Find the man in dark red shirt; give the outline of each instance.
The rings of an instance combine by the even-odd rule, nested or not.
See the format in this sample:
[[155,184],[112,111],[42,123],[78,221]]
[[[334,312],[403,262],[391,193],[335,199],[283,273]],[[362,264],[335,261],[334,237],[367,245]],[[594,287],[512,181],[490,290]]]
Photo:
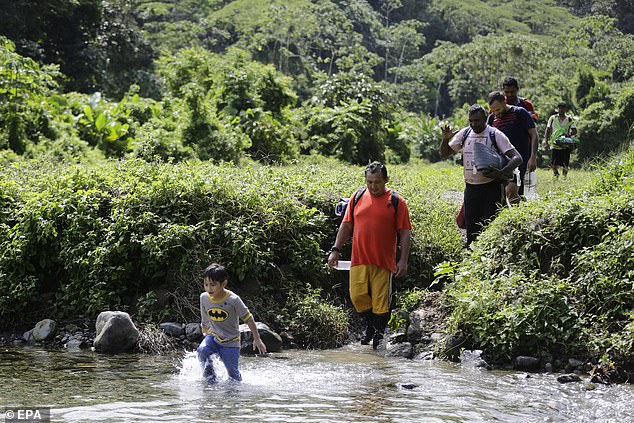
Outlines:
[[536,162],[538,142],[539,142],[538,135],[534,121],[527,110],[523,108],[506,104],[506,99],[504,94],[499,91],[494,91],[489,94],[488,99],[489,107],[492,113],[488,118],[487,123],[492,126],[500,130],[507,136],[511,143],[520,154],[523,161],[519,168],[519,181],[517,175],[506,186],[506,196],[513,205],[520,201],[520,195],[523,195],[524,187],[522,182],[527,169],[530,173],[536,169]]
[[512,77],[508,77],[504,79],[502,86],[503,92],[506,98],[506,104],[514,106],[521,107],[527,110],[535,122],[538,120],[538,116],[531,101],[527,99],[518,96],[519,86],[518,81]]

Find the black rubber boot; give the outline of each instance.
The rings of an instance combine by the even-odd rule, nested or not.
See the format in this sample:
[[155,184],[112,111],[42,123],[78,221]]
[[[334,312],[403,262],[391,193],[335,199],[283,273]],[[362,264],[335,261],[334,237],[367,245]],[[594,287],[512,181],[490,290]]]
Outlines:
[[375,329],[373,323],[373,315],[371,311],[367,311],[360,314],[364,317],[366,323],[366,327],[365,334],[361,341],[361,345],[368,345],[373,339],[375,333]]
[[383,314],[379,315],[373,314],[373,323],[375,330],[374,335],[372,341],[373,341],[372,345],[374,350],[378,349],[378,348],[382,341],[384,336],[384,332],[388,322],[390,318],[390,312]]

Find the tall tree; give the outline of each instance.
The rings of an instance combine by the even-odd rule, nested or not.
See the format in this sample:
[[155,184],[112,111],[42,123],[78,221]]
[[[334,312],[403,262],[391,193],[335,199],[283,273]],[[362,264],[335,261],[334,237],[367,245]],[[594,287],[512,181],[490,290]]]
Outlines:
[[391,15],[393,11],[403,6],[401,0],[383,0],[381,6],[381,10],[383,13],[385,34],[384,47],[385,48],[384,65],[385,66],[383,79],[387,81],[388,79],[389,65],[390,49],[392,41],[390,35]]

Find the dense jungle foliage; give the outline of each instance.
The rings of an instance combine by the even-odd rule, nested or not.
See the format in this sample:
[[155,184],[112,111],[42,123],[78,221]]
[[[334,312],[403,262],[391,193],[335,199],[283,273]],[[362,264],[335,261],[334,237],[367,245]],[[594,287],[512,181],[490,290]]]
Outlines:
[[484,349],[492,360],[508,360],[517,355],[542,356],[548,354],[588,357],[600,364],[608,379],[623,377],[623,366],[632,374],[634,370],[634,216],[634,149],[606,165],[588,186],[556,197],[545,198],[502,213],[488,228],[465,260],[458,264],[447,292],[453,313],[451,317],[454,330],[468,334],[470,343]]
[[[201,269],[215,259],[232,269],[232,288],[245,296],[255,314],[278,330],[290,330],[303,346],[334,346],[343,343],[347,319],[345,285],[324,267],[325,252],[332,243],[337,222],[331,213],[335,201],[363,184],[362,165],[373,159],[389,163],[391,185],[408,200],[415,230],[409,277],[399,285],[407,308],[414,307],[439,268],[445,282],[454,330],[466,333],[474,346],[484,347],[493,358],[506,359],[518,353],[586,354],[609,364],[633,359],[632,333],[631,262],[632,159],[627,150],[634,140],[634,8],[629,0],[500,2],[488,0],[168,0],[0,0],[0,275],[0,317],[5,325],[23,325],[43,317],[91,317],[105,308],[127,309],[139,320],[195,319]],[[466,127],[466,107],[482,100],[508,75],[519,79],[521,96],[531,98],[539,114],[539,135],[558,101],[567,101],[576,117],[581,142],[574,157],[579,167],[619,152],[591,186],[562,193],[506,211],[467,253],[453,222],[462,187],[461,170],[438,156],[441,122]],[[540,166],[548,166],[547,154],[540,148]]]
[[522,94],[532,100],[541,116],[539,132],[559,101],[566,100],[578,118],[581,144],[577,156],[580,161],[618,151],[631,142],[634,117],[634,39],[631,33],[632,4],[624,0],[511,2],[434,0],[318,1],[258,0],[149,1],[145,0],[53,0],[40,2],[4,0],[0,14],[0,148],[30,157],[45,153],[80,160],[96,151],[99,155],[177,161],[189,159],[238,162],[244,155],[266,162],[286,162],[305,154],[321,154],[360,164],[372,159],[404,164],[413,156],[435,161],[439,121],[444,118],[457,125],[466,125],[465,106],[480,101],[508,75],[518,78]]

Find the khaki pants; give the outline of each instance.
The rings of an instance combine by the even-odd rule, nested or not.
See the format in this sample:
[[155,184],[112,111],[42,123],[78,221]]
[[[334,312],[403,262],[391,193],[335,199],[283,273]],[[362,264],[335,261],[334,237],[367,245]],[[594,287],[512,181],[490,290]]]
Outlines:
[[370,311],[377,315],[388,313],[389,309],[392,291],[392,274],[390,270],[380,267],[372,265],[357,265],[350,268],[350,296],[356,311],[360,313]]

